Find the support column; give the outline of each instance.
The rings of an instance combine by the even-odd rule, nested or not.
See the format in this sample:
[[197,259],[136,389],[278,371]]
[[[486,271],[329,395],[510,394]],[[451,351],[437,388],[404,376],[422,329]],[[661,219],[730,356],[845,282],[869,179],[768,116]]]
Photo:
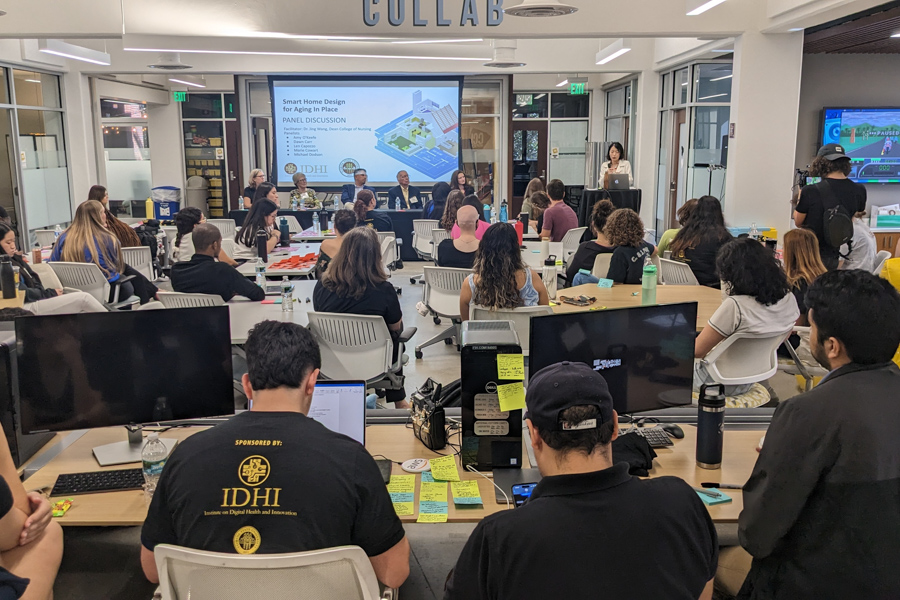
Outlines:
[[[635,187],[642,190],[642,202],[640,215],[645,227],[651,229],[656,227],[657,170],[659,138],[659,106],[661,94],[660,87],[661,74],[651,69],[646,69],[641,72],[637,86],[637,94],[632,96],[632,102],[637,102],[633,126],[635,130],[634,140],[637,151],[634,157]],[[663,232],[657,232],[658,237]]]

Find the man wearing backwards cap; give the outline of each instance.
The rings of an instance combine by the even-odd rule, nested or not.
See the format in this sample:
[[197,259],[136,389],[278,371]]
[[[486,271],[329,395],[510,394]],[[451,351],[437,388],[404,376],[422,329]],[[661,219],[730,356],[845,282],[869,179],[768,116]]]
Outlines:
[[865,187],[848,179],[851,169],[850,158],[845,154],[843,145],[838,144],[827,144],[819,149],[817,156],[810,167],[810,175],[823,178],[818,184],[803,186],[794,214],[794,221],[797,226],[811,229],[818,238],[820,254],[823,262],[828,270],[838,269],[840,249],[829,245],[825,235],[826,224],[825,219],[826,210],[837,205],[844,207],[848,219],[866,209],[867,196]]
[[681,478],[665,477],[643,480],[629,475],[627,463],[612,464],[611,442],[618,436],[617,416],[605,379],[585,364],[562,362],[544,368],[531,378],[526,395],[527,412],[525,416],[537,464],[543,477],[524,506],[486,517],[475,529],[462,552],[445,590],[445,600],[496,600],[622,598],[710,599],[718,554],[717,536],[709,514],[696,493]]

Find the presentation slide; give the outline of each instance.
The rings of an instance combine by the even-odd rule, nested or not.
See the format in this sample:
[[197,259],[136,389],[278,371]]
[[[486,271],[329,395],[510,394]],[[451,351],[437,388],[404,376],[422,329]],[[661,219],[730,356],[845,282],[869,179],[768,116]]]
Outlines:
[[824,110],[823,144],[834,143],[841,144],[845,152],[851,159],[851,169],[850,178],[862,183],[900,183],[900,109],[850,109],[830,108]]
[[459,168],[459,140],[460,80],[455,78],[435,80],[314,80],[271,77],[274,129],[275,169],[278,186],[293,187],[292,176],[298,172],[305,173],[309,187],[332,187],[354,182],[353,172],[360,167],[366,169],[370,186],[394,186],[398,170],[406,170],[412,182],[425,184],[448,180],[453,171]]

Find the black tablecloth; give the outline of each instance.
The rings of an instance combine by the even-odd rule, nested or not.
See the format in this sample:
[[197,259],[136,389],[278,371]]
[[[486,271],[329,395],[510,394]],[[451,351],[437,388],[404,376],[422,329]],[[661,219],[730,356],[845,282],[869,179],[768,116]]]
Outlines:
[[584,190],[579,206],[578,215],[579,226],[589,226],[591,212],[595,204],[602,199],[606,198],[610,199],[617,208],[632,208],[635,212],[640,213],[642,193],[640,189],[631,189],[629,190]]
[[[334,214],[334,209],[322,209],[318,211],[307,210],[303,211],[295,211],[278,209],[278,216],[294,216],[303,229],[309,229],[312,225],[312,216],[314,212],[319,212],[321,225],[326,228],[327,220]],[[231,210],[229,214],[228,218],[233,219],[237,226],[242,226],[248,210]]]

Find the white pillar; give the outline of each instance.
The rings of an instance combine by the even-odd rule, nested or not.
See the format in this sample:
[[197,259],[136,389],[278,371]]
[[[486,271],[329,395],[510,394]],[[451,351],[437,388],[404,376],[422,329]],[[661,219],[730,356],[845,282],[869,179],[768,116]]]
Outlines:
[[633,97],[632,102],[637,102],[633,123],[631,125],[635,130],[636,153],[634,157],[635,187],[642,190],[642,201],[640,215],[645,227],[651,229],[656,228],[655,205],[657,190],[657,152],[659,144],[659,107],[661,94],[660,87],[661,76],[658,72],[648,69],[641,72],[637,87],[637,95]]
[[802,33],[786,34],[767,34],[748,32],[737,38],[735,44],[731,110],[731,122],[736,127],[735,138],[730,140],[724,204],[726,222],[729,226],[748,227],[754,222],[759,227],[776,227],[780,237],[789,229],[791,214],[790,201],[797,136],[803,39]]
[[148,103],[148,126],[150,138],[151,156],[151,187],[166,186],[175,186],[184,189],[186,177],[183,155],[184,139],[181,122],[179,105],[171,101],[167,104]]

